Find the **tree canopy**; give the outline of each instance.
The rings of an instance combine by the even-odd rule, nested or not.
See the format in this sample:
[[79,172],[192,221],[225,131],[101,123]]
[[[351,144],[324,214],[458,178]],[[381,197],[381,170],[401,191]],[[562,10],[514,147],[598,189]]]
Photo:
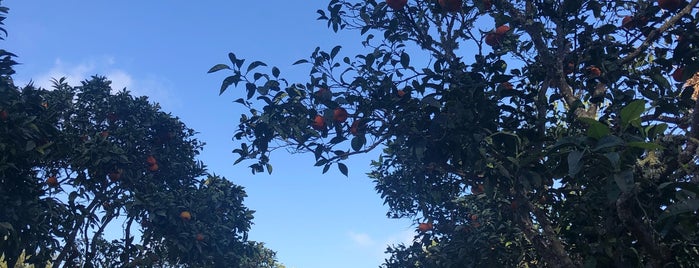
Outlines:
[[299,153],[312,153],[323,173],[335,165],[344,175],[350,171],[343,161],[372,150],[383,150],[379,159],[372,161],[370,177],[390,210],[387,216],[413,218],[418,226],[413,244],[390,246],[384,267],[665,267],[695,267],[699,252],[697,146],[699,142],[699,74],[698,0],[581,1],[577,0],[375,0],[355,1],[333,0],[317,14],[334,31],[360,31],[365,54],[342,56],[341,46],[314,50],[309,58],[295,62],[310,69],[308,79],[295,82],[283,77],[280,69],[259,61],[247,61],[230,52],[230,63],[214,65],[208,72],[228,72],[219,93],[238,85],[245,91],[235,101],[250,111],[242,115],[234,138],[240,141],[236,163],[249,160],[252,172],[271,171],[271,152],[280,148]]
[[[134,97],[127,90],[115,91],[105,77],[94,76],[77,86],[68,85],[63,79],[54,80],[53,89],[36,88],[32,84],[17,87],[12,79],[15,54],[0,49],[0,257],[3,267],[23,265],[62,267],[282,267],[276,262],[275,253],[261,243],[248,240],[247,235],[253,220],[253,211],[244,206],[245,191],[223,177],[208,173],[203,163],[196,159],[204,144],[194,137],[195,131],[145,97]],[[9,9],[0,6],[0,23]],[[122,231],[105,235],[110,227]]]

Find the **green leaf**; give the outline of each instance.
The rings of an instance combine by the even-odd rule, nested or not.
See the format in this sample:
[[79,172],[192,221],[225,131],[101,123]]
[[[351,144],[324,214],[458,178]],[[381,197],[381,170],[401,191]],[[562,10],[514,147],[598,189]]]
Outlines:
[[268,65],[260,61],[254,61],[248,66],[247,71],[248,72],[249,72],[255,68],[262,66],[266,66]]
[[635,120],[639,120],[641,115],[645,110],[645,100],[635,100],[627,105],[627,106],[621,109],[620,113],[621,125],[623,129],[626,129],[631,122]]
[[218,64],[209,69],[211,70],[209,70],[207,73],[211,73],[219,71],[225,69],[230,69],[230,67],[228,65],[224,64]]
[[278,78],[280,74],[280,70],[276,67],[273,67],[272,70],[272,75],[276,78]]
[[653,150],[664,149],[664,147],[658,144],[649,142],[628,142],[626,145],[630,147],[640,148],[648,150]]
[[351,141],[351,146],[354,151],[360,151],[366,142],[366,138],[362,135],[358,135],[360,136],[355,136]]
[[267,167],[268,174],[272,174],[273,170],[273,168],[271,164],[266,164],[266,169]]
[[582,166],[582,162],[581,160],[583,155],[583,151],[571,151],[568,155],[568,164],[569,172],[568,172],[570,177],[575,177],[575,176],[580,170]]
[[330,166],[330,164],[326,164],[328,165],[325,165],[322,171],[323,175],[324,174],[329,170]]
[[400,58],[400,62],[403,68],[408,68],[409,66],[410,61],[410,57],[408,53],[402,52]]
[[668,206],[666,210],[660,216],[658,220],[660,221],[676,215],[687,213],[692,213],[699,210],[699,199],[689,199],[691,200],[686,200],[679,203]]
[[610,131],[609,127],[602,123],[598,121],[591,118],[583,117],[579,118],[578,119],[578,120],[588,125],[589,127],[587,131],[587,135],[592,138],[597,139],[599,139],[604,136],[609,134],[611,132]]
[[620,138],[616,136],[610,135],[606,136],[605,136],[598,141],[596,145],[591,151],[595,152],[608,148],[623,145],[624,141]]
[[348,176],[348,168],[345,164],[341,163],[338,163],[338,168],[343,175]]
[[223,81],[221,86],[219,95],[223,94],[231,84],[236,84],[240,81],[240,77],[237,73],[236,75],[226,77]]
[[338,54],[341,48],[341,46],[337,45],[339,46],[336,46],[331,50],[330,57],[333,58]]
[[300,60],[299,60],[293,63],[292,65],[296,65],[304,63],[308,63],[308,60],[302,59]]

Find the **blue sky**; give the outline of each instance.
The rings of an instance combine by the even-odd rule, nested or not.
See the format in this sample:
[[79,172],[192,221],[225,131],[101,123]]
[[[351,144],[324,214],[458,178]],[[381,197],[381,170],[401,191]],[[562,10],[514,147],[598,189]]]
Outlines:
[[19,56],[15,79],[19,83],[33,82],[38,85],[48,86],[52,77],[66,77],[72,85],[94,74],[104,75],[112,79],[115,87],[128,89],[136,95],[147,95],[201,134],[196,137],[207,143],[201,157],[211,172],[221,175],[246,188],[248,195],[245,204],[256,212],[250,238],[264,243],[278,253],[279,260],[289,267],[307,268],[320,267],[375,267],[383,262],[385,246],[390,243],[410,241],[415,231],[410,220],[386,219],[387,208],[373,188],[373,183],[365,176],[371,160],[377,157],[376,153],[356,158],[349,162],[350,174],[347,179],[334,169],[323,176],[310,155],[290,155],[280,150],[271,155],[275,173],[252,175],[244,162],[233,167],[234,156],[231,152],[236,145],[231,140],[241,109],[231,101],[242,96],[242,90],[231,89],[221,97],[217,95],[224,74],[206,74],[207,70],[216,63],[227,63],[227,52],[234,52],[240,58],[263,61],[281,68],[283,76],[292,81],[307,81],[308,68],[290,65],[296,60],[307,57],[318,46],[328,50],[338,44],[343,45],[342,56],[352,56],[361,50],[359,33],[348,31],[337,34],[326,28],[325,22],[317,21],[316,9],[326,7],[327,1],[112,1],[43,1],[7,0],[2,3],[11,9],[6,25],[9,35],[1,47]]

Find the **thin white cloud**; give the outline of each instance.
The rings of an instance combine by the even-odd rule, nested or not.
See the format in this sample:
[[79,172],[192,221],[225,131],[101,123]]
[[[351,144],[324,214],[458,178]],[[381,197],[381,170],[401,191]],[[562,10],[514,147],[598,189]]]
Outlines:
[[374,240],[368,234],[364,233],[356,233],[351,231],[347,233],[351,241],[356,245],[363,248],[370,247],[374,246],[375,244]]
[[[93,58],[85,60],[79,63],[68,63],[59,58],[54,61],[54,65],[48,71],[35,75],[31,79],[35,86],[41,87],[47,89],[52,89],[52,79],[59,79],[65,77],[66,81],[69,85],[80,85],[80,82],[90,78],[92,75],[99,75],[107,77],[112,83],[112,87],[114,91],[120,91],[125,88],[136,96],[148,96],[151,101],[158,102],[163,106],[171,109],[181,106],[180,102],[171,93],[172,86],[169,80],[154,76],[140,77],[135,77],[125,70],[121,69],[117,67],[117,60],[109,56],[105,56],[100,58]],[[26,83],[17,83],[18,85],[27,84]]]
[[350,241],[355,250],[359,250],[361,254],[374,259],[379,263],[383,263],[384,260],[390,256],[385,252],[388,246],[393,245],[404,244],[408,245],[412,244],[415,234],[414,230],[411,228],[407,228],[402,231],[390,234],[386,236],[378,237],[373,237],[367,233],[350,231],[346,233]]

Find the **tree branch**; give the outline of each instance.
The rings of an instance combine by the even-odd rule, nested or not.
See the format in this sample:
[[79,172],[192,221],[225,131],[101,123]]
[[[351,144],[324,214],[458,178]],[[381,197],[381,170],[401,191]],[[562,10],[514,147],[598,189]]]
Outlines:
[[665,31],[675,24],[680,18],[686,15],[691,13],[692,9],[699,3],[699,0],[692,0],[686,7],[681,10],[676,14],[666,21],[658,28],[651,31],[645,41],[637,48],[632,52],[625,57],[620,59],[617,64],[621,65],[626,64],[632,61],[637,57],[651,45],[659,36],[659,34]]

